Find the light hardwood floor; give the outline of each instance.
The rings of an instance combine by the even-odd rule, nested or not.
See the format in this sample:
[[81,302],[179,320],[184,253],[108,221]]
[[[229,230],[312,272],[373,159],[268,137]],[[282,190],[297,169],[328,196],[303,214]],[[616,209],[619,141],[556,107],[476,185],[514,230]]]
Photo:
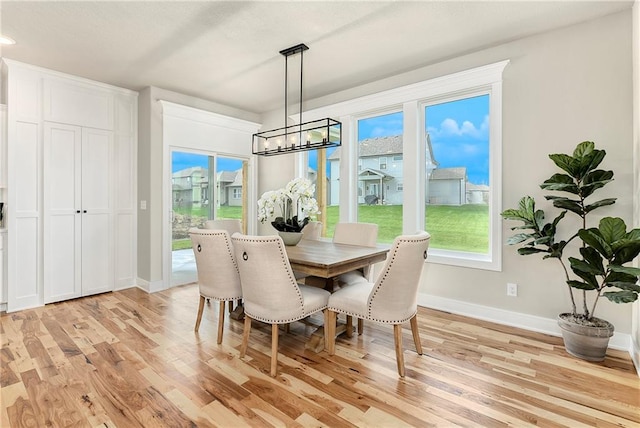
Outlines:
[[226,318],[223,344],[216,345],[216,318],[218,305],[212,302],[205,310],[199,334],[193,331],[198,302],[197,286],[189,285],[150,295],[138,289],[109,293],[0,316],[2,341],[0,381],[1,385],[1,427],[88,426],[120,427],[243,426],[332,426],[390,427],[409,426],[526,426],[607,427],[640,426],[640,381],[627,353],[612,350],[603,363],[588,363],[566,355],[559,338],[421,308],[418,317],[424,355],[416,355],[408,324],[404,330],[406,379],[397,378],[392,328],[366,323],[364,335],[338,339],[335,357],[304,350],[304,344],[313,328],[294,322],[288,334],[281,331],[278,377],[269,377],[270,327],[254,324],[246,359],[238,359],[243,323]]

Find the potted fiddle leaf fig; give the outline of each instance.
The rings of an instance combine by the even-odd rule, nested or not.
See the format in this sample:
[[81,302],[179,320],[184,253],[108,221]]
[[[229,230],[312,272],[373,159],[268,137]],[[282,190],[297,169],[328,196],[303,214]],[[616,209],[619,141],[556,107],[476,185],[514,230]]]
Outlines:
[[[562,267],[572,306],[571,312],[561,313],[558,318],[567,352],[580,358],[591,361],[603,361],[609,340],[615,330],[612,324],[594,316],[598,304],[602,297],[614,303],[627,303],[638,300],[640,269],[628,265],[640,254],[640,229],[627,230],[627,226],[622,218],[612,217],[602,218],[597,226],[588,225],[587,216],[599,208],[615,204],[616,198],[593,200],[593,193],[613,180],[613,171],[598,169],[606,154],[605,150],[597,150],[593,142],[586,141],[577,145],[572,155],[564,154],[552,154],[548,156],[561,171],[553,175],[539,186],[544,190],[565,193],[569,196],[545,195],[560,212],[548,223],[544,210],[536,209],[534,197],[526,196],[521,199],[518,208],[505,210],[501,214],[504,219],[518,221],[522,224],[511,229],[519,231],[506,242],[511,245],[521,245],[517,252],[522,255],[541,254],[543,259],[556,260]],[[580,220],[579,225],[563,227],[566,213],[577,216]],[[568,244],[575,240],[579,245],[578,254],[568,255]]]

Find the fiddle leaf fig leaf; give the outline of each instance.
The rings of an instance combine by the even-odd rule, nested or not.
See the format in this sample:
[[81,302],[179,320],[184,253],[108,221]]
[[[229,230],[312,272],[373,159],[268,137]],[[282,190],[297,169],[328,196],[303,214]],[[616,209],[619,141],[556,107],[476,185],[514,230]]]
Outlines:
[[547,250],[531,247],[522,247],[524,248],[520,248],[517,250],[518,254],[523,255],[527,255],[539,253],[546,253],[549,251]]
[[571,281],[567,281],[567,282],[571,287],[584,290],[593,290],[597,289],[597,287],[587,283],[579,281],[573,280],[569,280]]
[[590,246],[594,248],[606,259],[610,259],[612,255],[612,251],[611,247],[607,242],[602,236],[600,231],[594,227],[589,229],[581,229],[578,233],[578,235],[585,244]]
[[636,301],[638,298],[638,294],[630,290],[622,290],[624,291],[610,292],[608,291],[602,294],[606,298],[615,303],[630,303]]
[[640,276],[640,268],[633,267],[629,266],[625,266],[613,265],[613,264],[609,266],[609,269],[614,272],[627,274],[636,277]]
[[568,175],[564,174],[554,174],[554,175],[541,184],[540,187],[544,190],[561,191],[565,191],[574,194],[579,194],[579,189],[574,179]]
[[597,208],[604,206],[612,205],[616,202],[616,198],[607,198],[585,206],[585,214],[590,212]]
[[625,238],[626,234],[626,226],[624,222],[621,218],[606,217],[602,219],[601,218],[598,229],[600,230],[603,239],[610,245],[621,239]]
[[573,257],[569,257],[570,264],[573,271],[577,274],[586,273],[594,275],[604,275],[604,269],[602,269],[602,263],[591,264],[589,261],[581,260]]
[[557,208],[564,209],[575,213],[581,216],[583,215],[583,210],[582,206],[579,201],[572,200],[567,198],[560,197],[553,199],[553,205]]

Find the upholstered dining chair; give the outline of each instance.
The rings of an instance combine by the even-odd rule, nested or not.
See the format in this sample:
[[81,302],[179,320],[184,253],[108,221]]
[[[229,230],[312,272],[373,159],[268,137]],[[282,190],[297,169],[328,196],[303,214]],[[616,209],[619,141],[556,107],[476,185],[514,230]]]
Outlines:
[[[378,225],[371,223],[343,222],[336,224],[333,237],[333,242],[342,244],[366,246],[367,247],[375,247],[377,243],[378,231]],[[341,285],[347,285],[353,282],[360,282],[363,278],[373,283],[373,275],[374,271],[372,265],[363,269],[350,272],[338,276],[338,283]],[[352,324],[352,320],[351,316],[347,316],[347,336],[351,338]],[[362,336],[363,330],[363,320],[359,317],[357,322],[358,330],[358,334]]]
[[306,239],[315,240],[319,239],[321,237],[323,224],[322,222],[314,221],[310,221],[302,230],[303,235],[302,239]]
[[237,232],[239,233],[243,233],[242,228],[242,221],[239,219],[217,219],[213,220],[209,220],[205,221],[204,229],[216,229],[227,230],[230,236]]
[[217,341],[218,345],[222,342],[224,322],[225,302],[233,302],[242,299],[242,292],[239,273],[232,246],[231,239],[227,230],[211,229],[199,229],[193,228],[189,231],[196,262],[200,297],[198,313],[194,330],[198,332],[206,299],[212,299],[220,302],[219,311]]
[[[242,219],[215,219],[205,221],[204,226],[205,229],[210,229],[227,230],[231,237],[234,233],[243,233],[242,226]],[[234,313],[234,301],[229,301],[228,310],[232,317],[237,320],[241,320],[243,315],[241,306],[242,304],[241,300],[237,301],[238,307]]]
[[422,350],[416,318],[417,310],[417,291],[429,244],[430,235],[423,231],[413,235],[403,235],[396,238],[385,262],[384,266],[375,283],[364,280],[352,283],[331,294],[328,304],[328,319],[325,324],[325,331],[328,354],[333,355],[335,351],[336,313],[341,313],[383,324],[393,324],[398,373],[401,377],[405,376],[402,339],[402,324],[409,320],[417,353],[422,356]]
[[[272,342],[270,375],[277,376],[277,362],[279,325],[297,321],[323,310],[325,321],[327,304],[330,293],[326,290],[297,283],[294,276],[282,239],[278,236],[252,236],[235,234],[232,239],[242,285],[245,313],[244,333],[239,357],[244,358],[247,349],[252,320],[260,321],[272,325]],[[327,342],[325,337],[325,347]]]

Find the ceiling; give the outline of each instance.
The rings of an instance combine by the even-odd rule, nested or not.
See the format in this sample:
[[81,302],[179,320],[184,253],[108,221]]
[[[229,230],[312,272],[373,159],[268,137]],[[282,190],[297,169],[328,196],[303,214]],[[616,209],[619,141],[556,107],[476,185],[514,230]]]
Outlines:
[[[1,33],[16,40],[16,45],[2,47],[0,54],[12,59],[135,90],[155,86],[257,113],[283,107],[284,57],[278,51],[303,42],[311,48],[304,54],[304,99],[312,99],[526,36],[632,8],[633,1],[372,1],[285,1],[138,1],[49,1],[41,2],[0,0]],[[289,81],[295,95],[299,84],[298,57],[291,57]]]

